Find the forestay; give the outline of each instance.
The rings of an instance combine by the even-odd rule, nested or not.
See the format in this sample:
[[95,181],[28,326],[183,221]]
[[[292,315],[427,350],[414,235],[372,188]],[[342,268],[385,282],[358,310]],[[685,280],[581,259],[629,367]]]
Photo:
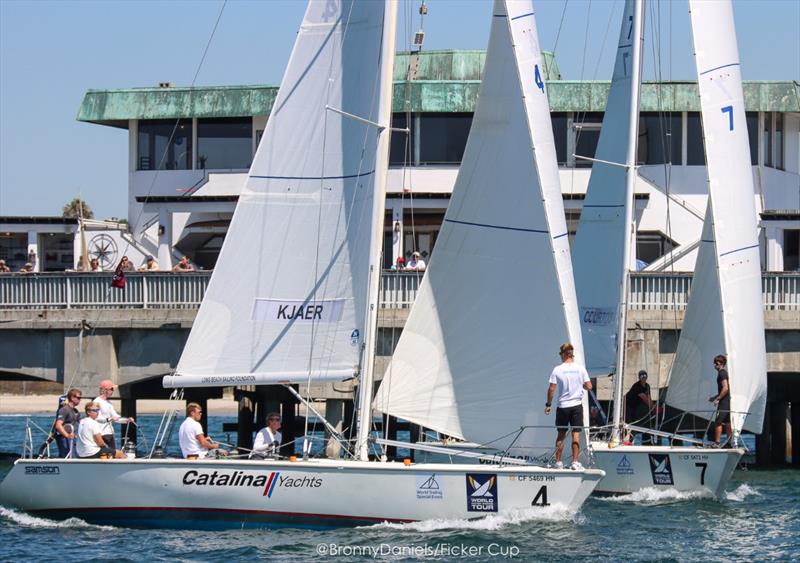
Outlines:
[[628,194],[626,165],[629,147],[636,147],[636,139],[632,139],[631,121],[637,118],[639,104],[638,85],[640,73],[633,68],[633,47],[638,35],[634,27],[634,0],[628,0],[625,5],[612,81],[595,155],[578,155],[596,158],[607,162],[593,162],[590,178],[573,247],[573,264],[587,371],[593,376],[608,375],[616,371],[621,286],[625,283],[630,265],[625,257],[631,254],[624,249],[631,244],[631,226],[626,224],[626,206],[632,205],[632,194]]
[[350,377],[357,371],[364,331],[372,221],[376,158],[378,127],[342,115],[326,106],[375,122],[387,122],[378,115],[383,60],[381,47],[385,23],[385,2],[310,1],[271,114],[237,207],[213,276],[177,368],[184,381],[255,383]]
[[[495,7],[479,98],[466,149],[435,251],[404,329],[375,400],[376,409],[452,436],[486,443],[526,425],[553,425],[543,413],[549,374],[558,360],[558,346],[572,340],[582,362],[582,350],[567,235],[542,62],[531,1],[497,1]],[[492,444],[503,447],[512,439],[508,437]]]
[[709,201],[693,284],[669,385],[667,401],[672,406],[709,418],[713,406],[707,399],[717,393],[712,358],[718,354],[728,355],[733,430],[761,432],[766,400],[766,358],[755,194],[750,159],[740,68],[731,2],[721,0],[714,2],[690,1],[691,16],[708,172]]

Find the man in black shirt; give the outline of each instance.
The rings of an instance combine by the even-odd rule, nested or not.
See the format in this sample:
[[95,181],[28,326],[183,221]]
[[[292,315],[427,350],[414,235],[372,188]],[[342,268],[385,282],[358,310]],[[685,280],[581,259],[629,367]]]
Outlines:
[[[647,381],[648,373],[644,370],[640,370],[638,374],[639,379],[630,389],[626,394],[625,399],[625,420],[626,422],[648,427],[650,426],[650,419],[649,414],[652,408],[651,389]],[[650,443],[650,435],[643,435],[643,443]]]
[[729,376],[726,368],[727,360],[725,355],[717,355],[714,359],[714,366],[717,371],[717,383],[718,391],[717,395],[711,396],[708,400],[717,406],[715,421],[714,446],[721,447],[721,437],[723,424],[725,427],[726,437],[726,443],[731,440],[732,430],[730,420],[730,399]]
[[68,391],[66,400],[62,407],[58,410],[56,421],[54,425],[56,436],[56,440],[59,452],[59,457],[66,458],[72,450],[74,446],[75,435],[77,431],[80,414],[77,408],[82,398],[81,391],[73,388]]

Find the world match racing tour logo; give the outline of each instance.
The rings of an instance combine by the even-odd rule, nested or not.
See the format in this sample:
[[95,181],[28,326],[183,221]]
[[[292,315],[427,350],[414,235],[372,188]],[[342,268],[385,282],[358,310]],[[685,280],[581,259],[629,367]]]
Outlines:
[[185,473],[182,480],[184,486],[231,487],[251,487],[259,489],[263,488],[262,496],[271,498],[276,489],[315,489],[323,486],[323,478],[305,475],[297,476],[281,476],[280,472],[272,472],[267,475],[250,473],[237,470],[232,472],[206,471],[190,470]]

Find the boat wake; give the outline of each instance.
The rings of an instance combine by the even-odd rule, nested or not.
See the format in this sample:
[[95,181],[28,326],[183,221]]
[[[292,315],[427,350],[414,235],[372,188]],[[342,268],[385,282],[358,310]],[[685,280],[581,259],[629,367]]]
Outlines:
[[645,505],[650,505],[667,504],[689,500],[704,498],[713,498],[713,495],[708,491],[679,491],[675,489],[659,489],[652,487],[645,488],[630,494],[617,496],[599,498],[599,500],[608,502],[629,503]]
[[79,529],[110,530],[115,529],[110,526],[93,525],[77,518],[71,518],[60,521],[37,517],[33,516],[0,506],[0,518],[6,520],[13,522],[18,525],[33,528],[56,528]]
[[586,518],[580,513],[558,504],[547,507],[505,511],[501,513],[474,520],[460,519],[433,519],[407,523],[390,523],[386,522],[369,527],[424,532],[430,532],[449,529],[493,531],[534,521],[571,522],[580,524]]
[[742,484],[733,491],[727,491],[725,494],[725,499],[731,501],[737,502],[741,502],[749,496],[760,496],[761,494],[757,490],[745,483],[746,484]]

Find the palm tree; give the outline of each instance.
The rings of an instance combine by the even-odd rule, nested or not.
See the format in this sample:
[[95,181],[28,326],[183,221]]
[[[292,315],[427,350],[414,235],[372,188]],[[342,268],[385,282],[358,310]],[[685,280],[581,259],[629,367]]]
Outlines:
[[79,218],[90,219],[94,218],[94,214],[88,204],[80,198],[76,197],[63,207],[62,212],[62,217]]

